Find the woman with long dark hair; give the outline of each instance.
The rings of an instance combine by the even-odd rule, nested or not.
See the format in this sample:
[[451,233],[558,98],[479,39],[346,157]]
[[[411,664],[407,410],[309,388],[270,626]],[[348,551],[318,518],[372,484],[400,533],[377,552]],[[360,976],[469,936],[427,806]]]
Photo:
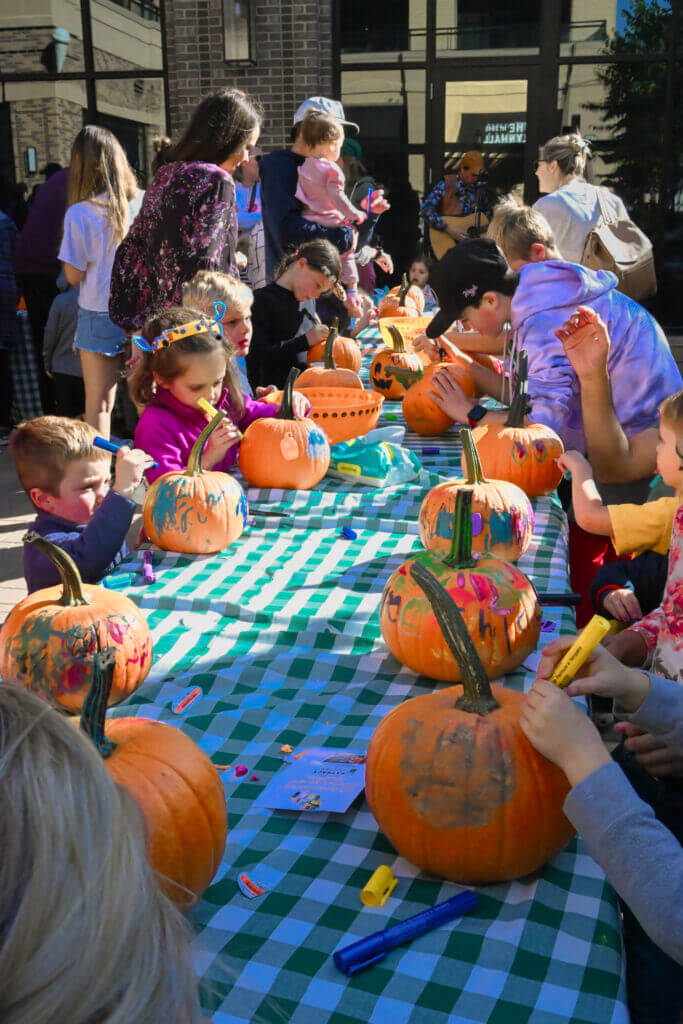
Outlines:
[[128,331],[137,330],[150,317],[182,301],[182,286],[200,270],[213,270],[236,274],[237,222],[233,171],[247,160],[258,139],[262,119],[260,107],[238,89],[226,89],[203,100],[195,110],[182,137],[163,152],[162,162],[146,194],[142,208],[129,234],[117,251],[112,277],[109,308],[112,320]]

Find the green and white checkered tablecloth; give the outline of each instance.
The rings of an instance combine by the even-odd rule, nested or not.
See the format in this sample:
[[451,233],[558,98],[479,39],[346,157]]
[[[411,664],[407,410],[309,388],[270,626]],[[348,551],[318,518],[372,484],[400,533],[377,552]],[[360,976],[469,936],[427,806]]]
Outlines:
[[[334,950],[451,896],[458,887],[422,875],[395,853],[379,831],[362,796],[345,815],[277,814],[252,807],[255,799],[282,764],[281,745],[365,748],[380,718],[399,702],[436,685],[399,665],[388,652],[379,632],[378,607],[385,579],[419,545],[416,517],[423,496],[438,478],[433,463],[453,474],[460,460],[452,439],[438,439],[439,455],[423,457],[427,469],[416,484],[378,491],[326,479],[314,492],[247,491],[250,503],[292,510],[292,520],[258,519],[232,547],[218,555],[195,557],[154,552],[157,583],[126,590],[146,612],[155,639],[155,664],[146,682],[117,714],[140,714],[180,726],[220,765],[233,765],[223,776],[230,827],[226,854],[216,879],[190,917],[197,931],[194,952],[204,1005],[214,1024],[243,1024],[250,1021],[301,1024],[444,1024],[448,1021],[499,1024],[623,1024],[628,1021],[623,983],[622,950],[616,898],[600,869],[576,839],[537,875],[511,884],[482,887],[478,911],[390,953],[384,962],[351,979],[339,973],[331,960]],[[559,502],[551,498],[537,500],[534,542],[520,564],[541,590],[567,590],[567,530]],[[366,880],[379,864],[390,864],[400,881],[384,908],[365,909],[358,898]],[[269,888],[269,893],[252,901],[241,894],[236,879],[242,870]],[[170,710],[174,699],[189,686],[201,686],[203,696],[180,717]],[[567,609],[545,609],[545,629],[572,630],[574,613]],[[521,668],[507,683],[523,689],[534,673]],[[355,541],[342,538],[341,525],[351,525],[359,533]],[[116,570],[141,569],[140,554]],[[426,442],[413,436],[408,443],[418,453]],[[247,765],[247,776],[235,777],[236,764]]]

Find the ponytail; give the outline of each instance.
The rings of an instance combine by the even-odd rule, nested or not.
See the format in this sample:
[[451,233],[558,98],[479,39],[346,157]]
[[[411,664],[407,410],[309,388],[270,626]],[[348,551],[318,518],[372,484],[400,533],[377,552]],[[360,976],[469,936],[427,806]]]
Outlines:
[[583,176],[586,166],[587,159],[591,154],[589,143],[580,133],[576,132],[568,135],[553,137],[539,148],[539,159],[546,162],[556,161],[563,175]]

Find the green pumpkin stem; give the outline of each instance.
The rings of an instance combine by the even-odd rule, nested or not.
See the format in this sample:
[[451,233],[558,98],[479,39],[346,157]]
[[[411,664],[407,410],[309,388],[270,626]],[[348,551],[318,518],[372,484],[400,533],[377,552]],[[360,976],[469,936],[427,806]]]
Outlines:
[[291,420],[295,419],[292,404],[293,398],[294,384],[300,372],[296,367],[292,367],[287,378],[283,392],[279,414],[279,418],[284,419]]
[[95,652],[93,663],[92,680],[81,711],[80,728],[92,741],[103,758],[107,759],[118,745],[105,736],[106,711],[112,686],[115,668],[116,652],[113,647],[106,647]]
[[528,404],[528,359],[526,350],[520,352],[518,371],[518,381],[516,390],[509,411],[505,424],[507,426],[515,428],[519,428],[525,426],[525,418],[530,408]]
[[60,574],[63,586],[63,592],[59,604],[68,607],[86,605],[90,603],[83,590],[83,582],[78,569],[72,558],[61,548],[33,531],[28,531],[23,538],[23,543],[30,544],[42,552],[55,566]]
[[338,318],[336,318],[333,324],[329,329],[325,344],[324,353],[324,368],[327,370],[333,370],[337,368],[334,360],[334,345],[338,335]]
[[453,521],[453,531],[450,551],[448,555],[443,561],[452,568],[470,568],[476,564],[472,554],[472,490],[468,487],[457,491]]
[[410,287],[406,274],[404,273],[402,277],[402,281],[401,286],[399,292],[399,307],[403,307],[405,303],[406,297]]
[[415,561],[410,567],[411,576],[425,593],[446,641],[460,670],[464,694],[456,701],[456,707],[460,710],[474,714],[487,715],[500,706],[493,696],[489,680],[476,648],[460,612],[451,596],[434,575],[425,566]]
[[478,484],[486,482],[482,467],[476,446],[472,435],[472,431],[468,428],[462,428],[459,433],[459,437],[462,444],[466,467],[466,479],[468,484]]
[[388,331],[392,339],[392,347],[394,352],[403,354],[406,351],[403,337],[401,333],[395,325],[388,325]]
[[193,446],[187,464],[186,474],[192,476],[198,476],[203,473],[201,463],[203,451],[207,441],[213,431],[225,417],[225,411],[218,410],[215,416],[213,417],[202,431]]

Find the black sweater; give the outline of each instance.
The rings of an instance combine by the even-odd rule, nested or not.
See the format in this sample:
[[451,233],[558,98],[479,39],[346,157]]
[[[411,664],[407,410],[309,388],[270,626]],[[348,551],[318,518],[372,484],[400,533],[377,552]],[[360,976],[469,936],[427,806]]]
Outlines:
[[248,377],[252,388],[275,384],[278,388],[283,388],[290,369],[295,366],[303,370],[307,364],[308,343],[304,334],[299,334],[306,313],[299,308],[299,303],[292,292],[274,282],[255,291],[252,315],[253,325],[253,335],[246,361]]

